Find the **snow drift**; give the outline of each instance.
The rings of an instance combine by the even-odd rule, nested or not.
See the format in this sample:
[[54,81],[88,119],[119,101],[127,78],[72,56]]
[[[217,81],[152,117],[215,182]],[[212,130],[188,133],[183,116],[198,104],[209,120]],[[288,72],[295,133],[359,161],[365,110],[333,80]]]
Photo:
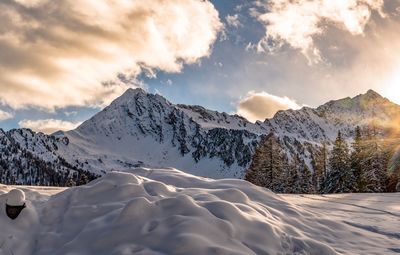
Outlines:
[[[9,219],[0,212],[0,254],[52,254],[196,254],[303,254],[371,253],[383,254],[376,245],[375,236],[368,236],[366,232],[339,221],[332,221],[320,214],[308,211],[288,202],[268,190],[257,187],[245,181],[232,179],[216,180],[197,177],[172,169],[150,169],[140,168],[127,172],[112,172],[85,186],[70,188],[52,196],[47,193],[41,194],[28,188],[22,188],[26,193],[28,206],[14,222]],[[0,203],[4,202],[9,187],[0,185]]]

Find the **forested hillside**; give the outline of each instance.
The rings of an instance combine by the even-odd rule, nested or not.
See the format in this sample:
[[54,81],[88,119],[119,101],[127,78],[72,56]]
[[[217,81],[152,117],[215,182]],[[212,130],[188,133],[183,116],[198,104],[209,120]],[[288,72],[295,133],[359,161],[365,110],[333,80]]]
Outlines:
[[340,131],[331,149],[324,143],[311,151],[312,164],[312,172],[298,153],[293,156],[285,152],[280,140],[275,134],[271,133],[262,140],[253,157],[252,163],[246,174],[245,179],[257,185],[268,188],[276,192],[285,193],[333,193],[356,192],[393,192],[399,189],[398,183],[399,179],[398,152],[398,139],[382,138],[374,128],[366,128],[362,131],[360,127],[355,127],[353,143],[348,144]]

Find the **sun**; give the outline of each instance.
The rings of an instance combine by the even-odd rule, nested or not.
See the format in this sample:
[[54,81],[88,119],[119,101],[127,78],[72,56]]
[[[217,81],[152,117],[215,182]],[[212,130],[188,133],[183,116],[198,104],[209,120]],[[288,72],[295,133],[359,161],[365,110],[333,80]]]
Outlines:
[[384,86],[382,90],[383,95],[393,102],[397,104],[400,104],[400,68],[396,73],[396,71],[389,75],[387,81],[383,83],[384,85],[382,86]]

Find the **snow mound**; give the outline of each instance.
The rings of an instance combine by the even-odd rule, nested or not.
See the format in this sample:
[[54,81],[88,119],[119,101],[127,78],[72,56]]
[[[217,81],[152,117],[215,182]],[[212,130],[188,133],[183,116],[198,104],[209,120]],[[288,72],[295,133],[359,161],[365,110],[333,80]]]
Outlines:
[[[294,254],[336,254],[331,247],[307,237],[299,227],[302,223],[294,221],[292,225],[285,222],[288,217],[301,218],[301,213],[269,191],[256,188],[246,182],[238,180],[230,180],[216,181],[198,178],[172,170],[153,170],[139,169],[130,173],[113,172],[87,186],[70,189],[51,198],[42,213],[43,234],[38,240],[38,254],[244,254],[275,254],[279,252]],[[59,224],[58,230],[53,228]]]
[[9,205],[14,206],[22,206],[25,202],[25,195],[23,191],[19,189],[14,189],[10,191],[9,192],[7,196],[7,201],[5,202]]
[[[233,179],[215,180],[193,176],[173,169],[159,169],[155,170],[140,168],[127,172],[112,172],[85,186],[71,188],[52,196],[46,201],[36,192],[25,190],[28,208],[13,222],[0,214],[0,254],[39,254],[43,255],[72,254],[147,254],[318,254],[340,254],[368,253],[377,242],[363,230],[338,221],[332,221],[320,214],[312,213],[288,202],[268,190],[257,187],[245,181]],[[7,195],[3,193],[0,197],[0,202]],[[1,246],[4,239],[5,245]]]

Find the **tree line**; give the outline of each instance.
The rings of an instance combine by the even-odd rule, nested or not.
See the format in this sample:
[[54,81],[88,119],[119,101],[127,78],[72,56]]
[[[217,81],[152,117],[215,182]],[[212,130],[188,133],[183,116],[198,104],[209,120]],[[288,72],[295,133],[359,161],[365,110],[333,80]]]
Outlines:
[[0,143],[4,146],[0,151],[0,183],[10,185],[28,185],[51,186],[72,186],[83,185],[99,177],[99,176],[86,170],[79,168],[78,165],[74,166],[70,164],[60,157],[53,162],[45,161],[23,148],[15,144]]
[[257,185],[268,188],[275,192],[282,193],[333,193],[356,192],[393,192],[400,189],[398,167],[394,159],[396,144],[380,137],[375,129],[367,128],[363,130],[359,127],[355,128],[353,142],[349,145],[339,130],[333,146],[328,146],[326,142],[316,149],[310,151],[310,161],[306,163],[298,153],[287,153],[283,148],[282,143],[278,137],[272,133],[262,139],[253,156],[251,165],[246,172],[245,179]]

